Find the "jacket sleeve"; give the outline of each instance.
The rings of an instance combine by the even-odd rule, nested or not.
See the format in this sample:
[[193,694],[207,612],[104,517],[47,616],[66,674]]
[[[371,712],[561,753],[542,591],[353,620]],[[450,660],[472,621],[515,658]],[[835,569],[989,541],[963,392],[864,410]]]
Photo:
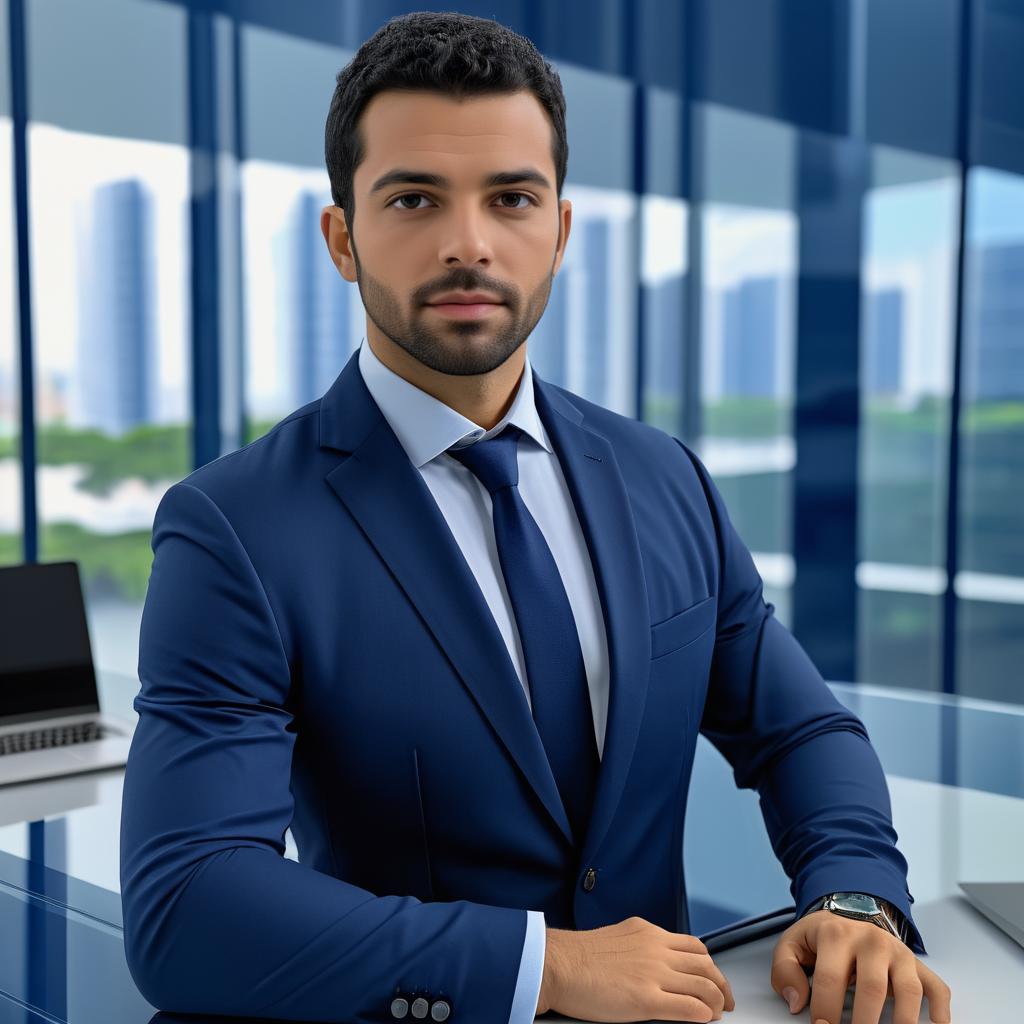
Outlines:
[[701,460],[678,439],[674,439],[690,457],[707,497],[716,536],[719,564],[718,622],[707,697],[700,730],[731,764],[737,787],[757,790],[771,845],[789,879],[798,917],[819,897],[834,891],[856,891],[888,899],[908,920],[908,944],[915,953],[927,953],[910,913],[911,895],[907,887],[907,862],[896,846],[888,789],[881,765],[862,720],[838,701],[798,641],[774,616],[774,607],[763,599],[762,582],[750,554],[731,523],[722,498]]
[[526,933],[528,911],[459,901],[425,903],[412,896],[375,894],[284,857],[286,833],[294,813],[289,774],[298,723],[289,709],[290,667],[273,612],[258,575],[228,520],[204,491],[185,481],[168,489],[155,514],[152,543],[154,557],[140,631],[138,721],[125,770],[120,837],[120,878],[127,965],[142,995],[157,1008],[179,1012],[354,1022],[389,1021],[391,1001],[401,992],[441,996],[450,1004],[449,1022],[508,1024]]

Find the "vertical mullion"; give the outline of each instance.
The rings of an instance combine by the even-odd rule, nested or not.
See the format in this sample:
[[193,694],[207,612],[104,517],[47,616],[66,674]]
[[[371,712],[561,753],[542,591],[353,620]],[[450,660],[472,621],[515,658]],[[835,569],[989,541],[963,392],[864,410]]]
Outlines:
[[31,301],[30,227],[27,139],[28,109],[26,37],[24,0],[9,0],[10,93],[12,114],[13,170],[16,231],[16,261],[18,288],[20,389],[23,547],[24,561],[37,562],[39,553],[36,482],[36,444],[34,390],[33,333]]
[[191,294],[193,433],[192,455],[194,468],[198,468],[220,456],[220,357],[219,304],[217,122],[218,101],[213,13],[191,7],[188,11],[188,73],[191,210]]
[[236,341],[238,348],[237,370],[240,380],[236,383],[240,397],[237,426],[239,443],[244,446],[248,432],[246,380],[247,343],[245,291],[245,256],[243,244],[243,232],[242,171],[246,154],[246,142],[244,128],[244,106],[242,94],[244,79],[242,64],[241,22],[236,14],[231,21],[233,96],[232,120],[233,128],[233,145],[236,168],[234,200],[235,208],[235,232],[233,241],[236,255],[237,280],[236,293],[238,334]]
[[683,290],[683,322],[682,397],[678,437],[693,448],[699,443],[703,427],[703,414],[701,381],[703,357],[702,349],[703,223],[704,176],[701,162],[705,156],[704,138],[700,130],[702,122],[696,118],[693,107],[698,93],[696,67],[697,32],[704,32],[697,3],[688,3],[685,8],[683,41],[682,120],[680,143],[681,193],[687,205],[686,230],[687,261]]
[[959,241],[956,270],[953,367],[953,378],[948,441],[946,513],[946,587],[943,595],[942,638],[942,691],[948,694],[956,693],[956,664],[958,607],[954,581],[958,571],[960,432],[962,389],[964,297],[967,236],[968,175],[970,162],[969,134],[972,74],[972,18],[973,0],[961,0],[960,49],[960,91],[957,128],[957,154],[960,170],[959,221]]
[[645,245],[643,205],[647,179],[646,150],[648,131],[647,87],[640,70],[640,56],[637,52],[638,40],[643,38],[636,21],[642,16],[640,7],[627,5],[624,10],[624,51],[626,72],[632,80],[633,93],[633,153],[632,182],[635,207],[634,230],[633,234],[635,259],[634,266],[635,337],[636,341],[634,367],[634,419],[644,419],[645,362],[646,348],[648,342],[645,304],[646,290],[643,279],[644,249]]

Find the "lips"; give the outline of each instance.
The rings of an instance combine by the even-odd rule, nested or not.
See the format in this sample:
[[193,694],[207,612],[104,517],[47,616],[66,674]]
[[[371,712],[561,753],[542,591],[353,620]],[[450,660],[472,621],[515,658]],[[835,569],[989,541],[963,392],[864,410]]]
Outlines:
[[490,304],[499,305],[503,303],[495,297],[484,293],[447,293],[429,303],[429,305],[473,305]]
[[430,304],[430,308],[434,309],[439,315],[450,318],[467,319],[486,317],[494,314],[496,310],[503,307],[503,303],[491,302],[451,302]]

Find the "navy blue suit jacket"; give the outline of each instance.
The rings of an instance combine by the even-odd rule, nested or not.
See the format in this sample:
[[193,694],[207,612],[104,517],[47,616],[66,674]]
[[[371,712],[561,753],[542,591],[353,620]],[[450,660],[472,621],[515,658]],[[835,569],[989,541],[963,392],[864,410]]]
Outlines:
[[[757,789],[772,847],[790,878],[798,913],[826,891],[853,890],[884,896],[910,918],[905,861],[896,847],[885,778],[861,720],[837,701],[810,660],[763,599],[760,577],[703,465],[689,449],[665,432],[598,406],[534,376],[537,407],[563,468],[595,568],[609,643],[610,695],[606,741],[595,802],[582,850],[573,847],[567,816],[507,649],[473,576],[430,492],[367,391],[354,354],[323,398],[297,410],[258,440],[201,468],[166,491],[153,522],[154,559],[141,627],[139,716],[124,779],[120,864],[126,952],[131,973],[144,996],[160,1009],[355,1022],[386,1021],[395,994],[425,992],[451,1004],[450,1022],[507,1024],[530,908],[541,909],[552,927],[590,929],[637,915],[672,931],[689,932],[682,858],[683,812],[699,730],[731,763],[737,786]],[[290,825],[301,861],[282,857]],[[915,951],[924,949],[911,920]],[[596,885],[580,884],[593,867]]]

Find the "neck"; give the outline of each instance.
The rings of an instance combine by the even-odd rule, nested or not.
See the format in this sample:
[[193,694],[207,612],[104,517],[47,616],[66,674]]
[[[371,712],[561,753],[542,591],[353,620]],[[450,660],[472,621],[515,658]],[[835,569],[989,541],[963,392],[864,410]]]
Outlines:
[[366,340],[375,356],[387,367],[402,378],[461,414],[485,430],[490,430],[506,415],[517,393],[525,368],[525,345],[521,345],[506,361],[489,373],[469,376],[459,376],[441,373],[424,365],[388,339],[373,338],[368,334]]

